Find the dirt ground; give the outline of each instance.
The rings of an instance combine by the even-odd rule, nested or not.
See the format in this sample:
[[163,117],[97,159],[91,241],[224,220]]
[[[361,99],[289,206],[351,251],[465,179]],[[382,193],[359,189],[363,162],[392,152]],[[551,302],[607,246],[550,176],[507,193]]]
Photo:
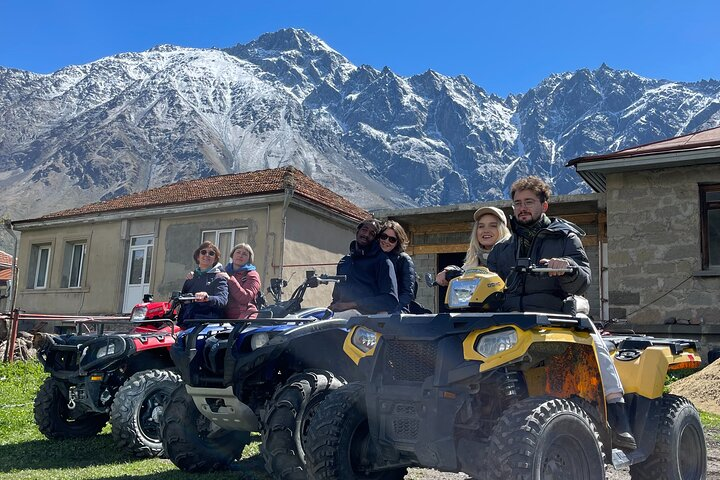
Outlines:
[[[709,431],[705,431],[707,450],[707,480],[716,480],[720,479],[720,429],[716,429]],[[411,469],[404,480],[467,480],[472,478],[464,474],[445,473],[427,469]],[[617,470],[610,466],[606,467],[606,480],[631,480],[629,469]]]

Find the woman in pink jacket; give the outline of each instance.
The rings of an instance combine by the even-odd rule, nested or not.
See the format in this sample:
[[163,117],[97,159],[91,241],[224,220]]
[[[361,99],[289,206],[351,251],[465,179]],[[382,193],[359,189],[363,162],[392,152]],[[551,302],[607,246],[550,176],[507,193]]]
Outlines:
[[231,261],[225,268],[226,272],[216,274],[227,278],[229,297],[226,309],[226,317],[230,319],[249,319],[257,317],[258,309],[256,303],[257,295],[261,288],[260,278],[253,263],[254,252],[248,244],[242,243],[235,246],[231,253]]

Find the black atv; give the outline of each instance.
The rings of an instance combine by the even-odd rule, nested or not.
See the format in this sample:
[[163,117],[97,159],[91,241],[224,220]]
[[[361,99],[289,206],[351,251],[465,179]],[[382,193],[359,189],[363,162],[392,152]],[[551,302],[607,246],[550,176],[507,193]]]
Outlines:
[[304,475],[304,454],[302,443],[308,420],[314,413],[314,406],[325,394],[345,383],[345,377],[357,371],[340,349],[346,333],[345,326],[346,320],[329,318],[333,313],[325,308],[302,309],[301,304],[306,288],[344,280],[344,276],[315,275],[315,271],[308,271],[304,282],[296,289],[291,298],[262,310],[257,319],[230,321],[226,327],[210,332],[208,322],[198,322],[180,335],[170,352],[184,383],[173,392],[166,407],[162,424],[162,438],[169,457],[183,471],[202,472],[224,469],[240,458],[252,432],[261,431],[263,442],[261,449],[266,461],[267,470],[276,478],[293,478],[297,475]]
[[145,301],[135,306],[131,315],[132,327],[128,333],[105,334],[103,326],[99,325],[97,334],[80,334],[79,327],[74,334],[56,335],[36,334],[34,341],[38,348],[38,359],[50,375],[41,386],[34,403],[34,417],[40,431],[49,439],[59,439],[95,436],[110,421],[114,440],[118,446],[140,457],[160,456],[163,452],[159,424],[164,402],[181,380],[175,371],[168,350],[181,330],[174,322],[181,303],[195,300],[193,296],[182,296],[176,291],[168,302],[153,302],[151,296],[146,296]]

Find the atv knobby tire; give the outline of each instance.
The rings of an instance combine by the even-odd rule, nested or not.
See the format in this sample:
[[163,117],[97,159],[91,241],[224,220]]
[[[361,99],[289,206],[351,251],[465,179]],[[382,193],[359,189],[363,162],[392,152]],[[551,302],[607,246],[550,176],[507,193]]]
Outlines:
[[488,478],[496,479],[539,480],[605,480],[605,468],[602,447],[596,427],[587,412],[576,402],[566,399],[558,399],[549,397],[526,398],[508,408],[495,425],[490,440],[487,468]]
[[200,473],[227,469],[234,461],[239,460],[245,447],[250,441],[250,432],[244,431],[234,431],[221,429],[200,413],[191,397],[187,392],[185,387],[182,383],[171,394],[165,408],[161,423],[161,435],[163,444],[167,457],[180,469],[187,472]]
[[673,395],[665,394],[660,401],[659,426],[654,452],[643,462],[631,465],[630,472],[632,480],[696,480],[705,479],[707,467],[707,455],[705,439],[699,415],[692,403],[686,398]]
[[155,457],[164,455],[164,451],[160,434],[160,420],[163,414],[164,405],[172,392],[182,381],[177,373],[167,370],[152,369],[135,373],[120,387],[115,396],[110,411],[110,422],[112,426],[112,435],[115,442],[118,446],[138,457]]
[[260,449],[263,455],[267,472],[274,478],[280,480],[306,480],[304,443],[309,423],[315,412],[314,408],[329,392],[338,388],[346,383],[327,371],[313,370],[293,375],[282,385],[278,388],[269,403],[262,418],[262,443]]
[[34,417],[39,429],[48,439],[62,439],[88,437],[96,436],[107,423],[108,415],[100,413],[87,413],[75,418],[71,418],[71,412],[68,406],[68,400],[63,394],[55,379],[49,376],[41,386],[34,401]]
[[309,426],[305,446],[307,468],[314,480],[330,480],[334,479],[353,480],[359,479],[386,480],[402,480],[408,472],[406,467],[393,468],[375,472],[366,472],[364,468],[368,454],[369,430],[365,402],[364,387],[359,384],[348,384],[329,393],[319,406]]

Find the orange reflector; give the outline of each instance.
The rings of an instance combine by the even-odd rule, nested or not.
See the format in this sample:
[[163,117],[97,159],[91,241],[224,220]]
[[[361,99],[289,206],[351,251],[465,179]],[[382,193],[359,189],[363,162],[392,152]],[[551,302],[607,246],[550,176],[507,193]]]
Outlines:
[[701,361],[691,361],[675,363],[668,366],[668,370],[694,369],[700,368],[701,364]]
[[456,398],[456,394],[452,392],[444,391],[443,390],[442,395],[443,398],[452,399]]
[[91,381],[101,381],[103,378],[103,376],[101,375],[91,375],[90,378]]

